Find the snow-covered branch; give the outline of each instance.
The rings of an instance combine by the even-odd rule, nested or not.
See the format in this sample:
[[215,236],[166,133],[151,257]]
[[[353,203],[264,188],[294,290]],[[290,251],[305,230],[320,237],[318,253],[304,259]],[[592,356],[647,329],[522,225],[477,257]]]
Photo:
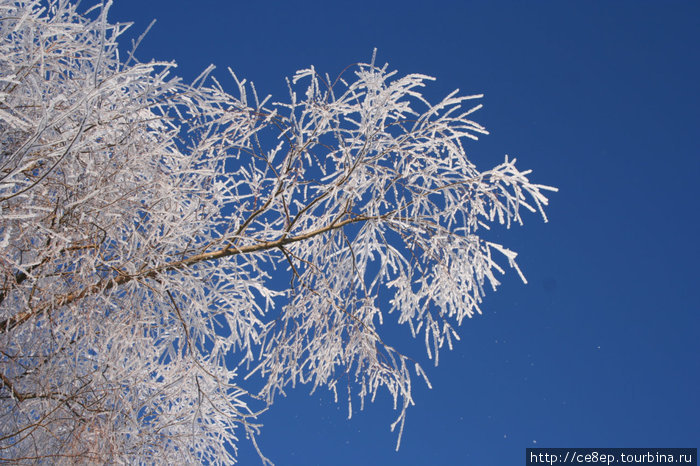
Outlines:
[[[129,25],[108,23],[109,4],[80,13],[69,1],[0,1],[0,461],[76,460],[100,462],[233,463],[240,431],[255,443],[257,415],[290,387],[300,384],[337,391],[338,380],[350,380],[347,402],[351,416],[353,399],[370,400],[383,388],[394,397],[401,432],[412,398],[412,373],[428,381],[422,368],[383,338],[382,321],[391,316],[422,340],[437,365],[440,348],[458,338],[455,326],[478,312],[486,287],[496,288],[503,261],[518,271],[515,253],[482,237],[489,224],[522,223],[521,208],[543,214],[551,187],[532,183],[513,158],[482,172],[468,159],[465,146],[487,131],[471,119],[481,95],[462,96],[456,91],[434,105],[420,95],[430,77],[417,74],[402,76],[372,62],[354,65],[333,80],[311,68],[299,71],[289,82],[289,99],[277,103],[258,96],[253,86],[233,75],[237,95],[228,94],[208,69],[191,85],[171,75],[173,64],[121,60],[116,40]],[[379,301],[380,289],[390,292],[390,302]]]

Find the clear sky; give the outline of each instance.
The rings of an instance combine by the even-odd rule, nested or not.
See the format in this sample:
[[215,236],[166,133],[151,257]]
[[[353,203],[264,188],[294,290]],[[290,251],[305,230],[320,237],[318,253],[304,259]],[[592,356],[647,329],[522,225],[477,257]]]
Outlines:
[[[378,60],[403,73],[419,72],[439,78],[425,93],[433,100],[459,87],[464,93],[485,93],[484,106],[474,117],[492,133],[467,148],[473,160],[482,170],[498,164],[506,153],[534,171],[533,180],[561,188],[551,199],[548,224],[531,214],[523,227],[493,232],[499,241],[520,253],[519,263],[531,283],[524,285],[510,272],[499,291],[486,296],[483,314],[462,324],[461,340],[452,353],[444,352],[436,369],[425,359],[423,345],[398,334],[395,344],[404,352],[424,362],[434,389],[418,384],[399,453],[389,426],[395,415],[387,396],[347,420],[346,406],[324,392],[309,397],[305,386],[292,391],[260,419],[266,424],[258,444],[277,465],[459,465],[498,466],[524,464],[525,447],[700,447],[700,283],[698,269],[700,150],[700,2],[663,1],[493,2],[337,1],[230,1],[116,0],[110,16],[112,21],[135,21],[135,33],[141,33],[153,18],[158,20],[138,51],[139,59],[176,60],[179,74],[190,81],[211,63],[217,66],[216,76],[233,93],[235,88],[225,70],[230,65],[238,75],[254,81],[260,94],[286,98],[283,78],[308,65],[335,76],[348,64],[370,60],[373,47],[378,47]],[[252,447],[241,442],[240,464],[260,464]]]

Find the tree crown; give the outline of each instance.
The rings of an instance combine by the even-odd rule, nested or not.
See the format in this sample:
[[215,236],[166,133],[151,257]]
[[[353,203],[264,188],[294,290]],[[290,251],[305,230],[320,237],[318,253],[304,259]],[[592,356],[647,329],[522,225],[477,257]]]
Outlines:
[[[333,79],[310,68],[298,71],[289,82],[289,100],[276,103],[258,97],[255,88],[231,73],[237,88],[236,97],[223,89],[208,69],[190,85],[171,75],[172,63],[140,63],[131,55],[121,59],[116,41],[128,25],[107,22],[108,4],[81,13],[70,2],[0,1],[0,420],[0,458],[10,460],[164,461],[234,462],[238,431],[255,441],[257,414],[288,388],[298,383],[337,390],[339,380],[347,380],[350,415],[353,397],[372,399],[382,387],[393,396],[401,432],[411,399],[411,371],[426,380],[422,367],[381,339],[381,323],[389,314],[423,340],[429,356],[438,362],[439,350],[458,336],[453,326],[477,312],[486,288],[498,286],[499,256],[519,273],[513,252],[482,237],[489,224],[521,223],[521,208],[542,213],[550,187],[532,183],[511,159],[482,172],[467,157],[464,144],[487,131],[471,119],[480,95],[462,96],[456,91],[432,105],[419,93],[430,77],[418,74],[402,76],[374,62],[354,65]],[[285,289],[275,289],[272,273],[288,278]],[[385,307],[378,297],[380,291],[392,295]]]

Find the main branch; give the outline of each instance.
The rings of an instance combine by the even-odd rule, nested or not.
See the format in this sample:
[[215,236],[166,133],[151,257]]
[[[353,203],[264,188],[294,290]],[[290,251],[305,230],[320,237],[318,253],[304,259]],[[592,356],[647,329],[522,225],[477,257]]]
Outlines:
[[135,274],[123,274],[100,281],[79,291],[58,296],[48,302],[29,309],[7,319],[0,321],[0,333],[5,333],[35,317],[42,315],[50,310],[62,307],[96,294],[128,283],[135,280],[153,278],[166,272],[188,268],[198,263],[216,260],[231,256],[242,254],[248,254],[280,248],[292,243],[300,242],[345,226],[354,223],[385,218],[387,214],[380,216],[357,216],[334,222],[316,230],[291,237],[285,235],[277,240],[269,241],[238,247],[232,247],[228,246],[214,251],[198,254]]

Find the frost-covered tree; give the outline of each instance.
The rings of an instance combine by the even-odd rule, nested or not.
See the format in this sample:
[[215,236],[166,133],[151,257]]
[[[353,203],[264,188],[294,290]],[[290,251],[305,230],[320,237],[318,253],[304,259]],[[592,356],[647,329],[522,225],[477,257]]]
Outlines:
[[[347,401],[372,399],[379,390],[387,390],[395,400],[401,432],[411,399],[411,376],[425,377],[421,368],[382,339],[382,319],[394,318],[423,342],[437,364],[439,350],[458,336],[453,327],[477,312],[486,288],[496,288],[501,262],[517,269],[514,252],[479,236],[491,223],[521,223],[521,209],[542,211],[550,187],[534,184],[508,159],[490,170],[479,171],[467,157],[463,144],[487,132],[471,119],[477,97],[453,93],[434,105],[419,93],[429,77],[415,74],[402,77],[372,62],[355,65],[333,80],[311,68],[297,72],[289,84],[289,98],[284,104],[259,100],[254,87],[233,76],[237,96],[231,95],[206,71],[190,85],[170,75],[172,63],[139,63],[132,55],[120,56],[116,40],[128,25],[107,22],[107,5],[79,13],[68,0],[0,0],[0,461],[25,462],[233,462],[241,432],[255,443],[256,416],[287,388],[299,384],[336,390],[339,380],[350,380]],[[380,291],[392,297],[379,302]]]

